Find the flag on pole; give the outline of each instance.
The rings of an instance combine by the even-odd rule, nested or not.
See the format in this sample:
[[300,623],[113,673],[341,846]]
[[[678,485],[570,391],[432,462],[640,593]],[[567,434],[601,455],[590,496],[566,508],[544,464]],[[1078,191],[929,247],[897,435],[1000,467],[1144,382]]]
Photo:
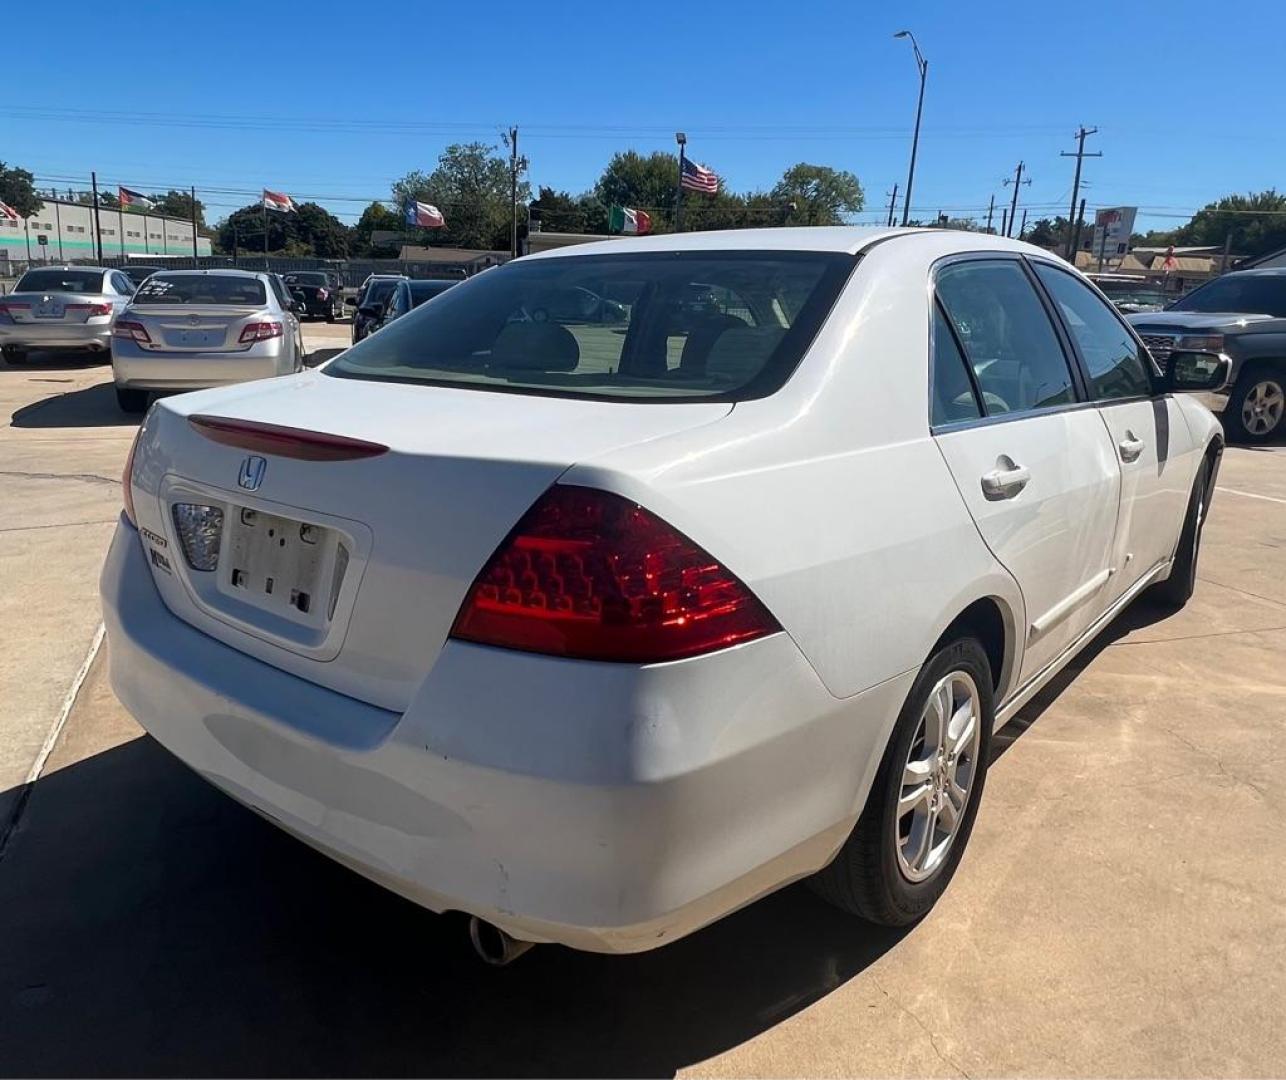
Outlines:
[[681,188],[712,194],[717,193],[719,188],[719,178],[714,172],[693,162],[685,157],[682,163]]
[[19,220],[19,215],[16,210],[0,200],[0,218],[16,221]]
[[121,206],[128,208],[137,208],[143,211],[153,210],[156,203],[151,199],[138,192],[123,186],[118,186],[118,196]]
[[640,235],[650,233],[652,226],[650,217],[646,212],[625,207],[614,205],[609,208],[609,232]]
[[405,224],[412,226],[426,228],[442,228],[446,226],[445,218],[438,208],[430,204],[416,201],[408,201],[405,208]]
[[266,208],[283,212],[296,212],[296,206],[288,195],[271,191],[265,188],[262,195],[262,205]]

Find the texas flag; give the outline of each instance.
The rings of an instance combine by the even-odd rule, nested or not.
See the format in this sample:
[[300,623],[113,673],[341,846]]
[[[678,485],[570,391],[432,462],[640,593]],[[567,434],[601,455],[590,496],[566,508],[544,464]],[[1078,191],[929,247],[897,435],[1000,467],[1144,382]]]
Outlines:
[[412,226],[426,228],[440,228],[445,227],[445,218],[438,208],[430,204],[416,201],[408,201],[405,210],[405,224]]
[[118,198],[122,207],[132,208],[136,207],[144,211],[154,209],[156,202],[140,193],[122,186],[118,186]]
[[296,206],[288,195],[264,189],[262,196],[262,205],[266,208],[283,212],[296,212]]

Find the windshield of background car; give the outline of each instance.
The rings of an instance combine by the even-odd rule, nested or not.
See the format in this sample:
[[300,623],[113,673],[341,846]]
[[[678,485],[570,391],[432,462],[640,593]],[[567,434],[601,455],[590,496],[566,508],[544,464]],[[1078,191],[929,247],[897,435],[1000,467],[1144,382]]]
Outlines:
[[1215,280],[1187,295],[1171,306],[1169,310],[1218,313],[1262,314],[1277,317],[1286,317],[1286,275],[1263,275],[1247,276],[1229,275]]
[[310,273],[304,272],[287,274],[284,278],[286,284],[291,285],[325,286],[329,284],[327,276],[322,273]]
[[26,272],[15,285],[14,292],[73,293],[103,293],[103,279],[104,275],[102,270],[86,270],[45,268]]
[[139,304],[225,305],[241,306],[263,306],[266,302],[265,286],[256,278],[214,274],[188,275],[157,273],[146,280],[134,295],[133,302]]
[[398,283],[397,279],[384,279],[370,282],[364,295],[361,300],[361,306],[378,306],[383,304],[394,291]]
[[831,309],[857,258],[851,255],[820,252],[687,252],[569,256],[517,261],[454,286],[439,297],[342,354],[323,370],[331,376],[592,398],[639,399],[739,400],[771,394],[790,376]]
[[453,286],[456,282],[446,281],[414,281],[407,284],[414,307],[427,300],[440,294]]

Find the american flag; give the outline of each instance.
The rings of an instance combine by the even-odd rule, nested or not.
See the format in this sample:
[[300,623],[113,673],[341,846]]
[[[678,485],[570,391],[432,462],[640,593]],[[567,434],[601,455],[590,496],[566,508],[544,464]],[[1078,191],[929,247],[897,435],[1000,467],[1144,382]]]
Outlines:
[[712,194],[717,193],[719,186],[719,178],[714,172],[689,160],[685,157],[682,164],[681,187],[691,190]]

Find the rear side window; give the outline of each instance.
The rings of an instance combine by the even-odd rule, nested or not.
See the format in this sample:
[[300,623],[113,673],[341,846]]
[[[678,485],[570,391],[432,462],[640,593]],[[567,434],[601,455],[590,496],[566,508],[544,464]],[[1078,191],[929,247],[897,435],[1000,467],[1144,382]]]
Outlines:
[[1108,306],[1086,286],[1070,274],[1047,264],[1036,262],[1034,266],[1038,276],[1053,298],[1071,335],[1075,340],[1090,378],[1091,397],[1098,400],[1148,395],[1151,391],[1151,380],[1134,338]]
[[26,272],[19,280],[14,288],[15,292],[71,293],[103,293],[104,272],[99,270],[56,269],[45,268]]
[[981,259],[948,264],[939,271],[936,281],[937,295],[973,370],[987,416],[1029,412],[1076,401],[1071,369],[1047,312],[1021,264],[1015,260]]
[[266,303],[266,292],[263,283],[256,278],[215,274],[175,274],[157,273],[148,278],[135,294],[134,301],[140,304],[163,304],[261,306]]
[[967,371],[966,362],[940,304],[935,302],[932,347],[932,425],[939,426],[980,418],[982,414]]
[[584,397],[638,400],[737,400],[772,393],[792,372],[831,308],[856,261],[851,255],[822,252],[686,252],[574,255],[518,261],[463,282],[349,350],[325,368],[326,375]]

